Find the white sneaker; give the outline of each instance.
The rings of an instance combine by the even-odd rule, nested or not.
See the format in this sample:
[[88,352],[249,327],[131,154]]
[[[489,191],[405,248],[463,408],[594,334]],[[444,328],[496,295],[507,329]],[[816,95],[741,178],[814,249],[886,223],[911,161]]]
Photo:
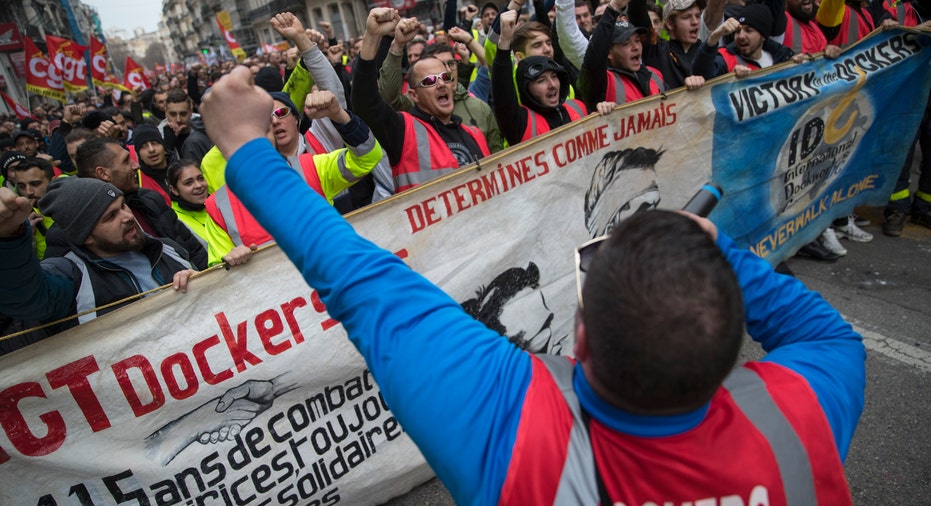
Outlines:
[[848,239],[855,242],[865,243],[873,240],[873,235],[863,230],[856,225],[854,219],[849,219],[847,225],[835,227],[836,237],[844,239]]
[[840,256],[844,256],[847,254],[847,250],[842,246],[837,237],[833,228],[829,227],[823,231],[818,240],[825,249]]

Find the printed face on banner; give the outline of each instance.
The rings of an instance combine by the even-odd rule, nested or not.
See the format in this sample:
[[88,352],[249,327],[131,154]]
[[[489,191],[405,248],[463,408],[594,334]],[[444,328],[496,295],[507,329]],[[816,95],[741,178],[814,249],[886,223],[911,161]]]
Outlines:
[[858,93],[866,80],[866,73],[858,68],[857,84],[850,91],[825,102],[822,107],[811,108],[799,118],[781,149],[771,187],[771,205],[776,213],[796,213],[802,210],[837,179],[851,161],[858,142],[873,123],[874,113],[868,95]]
[[594,171],[589,189],[586,193],[584,205],[586,226],[593,238],[610,233],[616,225],[636,212],[655,209],[659,205],[660,197],[655,167],[664,152],[641,147],[610,152],[604,155]]
[[539,289],[540,273],[538,266],[531,261],[526,268],[512,267],[499,274],[487,285],[479,287],[474,298],[462,302],[463,309],[474,318],[483,323],[490,329],[499,333],[521,348],[534,353],[550,352],[559,353],[563,339],[553,340],[551,325],[555,316],[547,305],[543,292]]

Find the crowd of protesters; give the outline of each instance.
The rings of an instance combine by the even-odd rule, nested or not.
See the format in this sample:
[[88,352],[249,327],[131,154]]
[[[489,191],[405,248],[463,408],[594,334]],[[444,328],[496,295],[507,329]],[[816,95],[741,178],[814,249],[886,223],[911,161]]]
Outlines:
[[[829,59],[879,26],[899,23],[914,26],[927,19],[927,7],[906,1],[887,6],[878,0],[783,0],[760,4],[729,0],[674,0],[660,6],[649,0],[610,0],[596,5],[583,0],[515,0],[480,4],[448,2],[442,24],[401,17],[396,9],[376,8],[368,15],[364,34],[338,41],[329,23],[307,28],[291,12],[274,15],[270,24],[292,49],[156,75],[150,88],[122,92],[107,88],[76,95],[64,106],[51,101],[33,107],[29,118],[0,117],[0,172],[4,202],[18,195],[31,201],[34,209],[26,223],[0,223],[4,259],[0,300],[0,336],[82,312],[80,318],[0,342],[3,354],[96,316],[95,308],[170,282],[183,291],[191,273],[221,263],[233,266],[247,262],[255,248],[273,240],[224,184],[225,160],[208,134],[198,108],[212,85],[238,65],[250,68],[255,82],[275,99],[268,136],[292,168],[343,214],[408,189],[592,113],[608,114],[615,106],[681,87],[698,90],[707,80],[732,71],[739,77],[783,61],[803,62],[808,55],[823,52]],[[911,154],[885,214],[884,234],[899,236],[909,215],[915,224],[931,227],[931,162],[922,155],[922,178],[916,194],[909,194]],[[838,220],[798,254],[830,262],[847,253],[838,237],[862,243],[873,239],[856,216]],[[923,151],[930,148],[927,114],[918,133]]]

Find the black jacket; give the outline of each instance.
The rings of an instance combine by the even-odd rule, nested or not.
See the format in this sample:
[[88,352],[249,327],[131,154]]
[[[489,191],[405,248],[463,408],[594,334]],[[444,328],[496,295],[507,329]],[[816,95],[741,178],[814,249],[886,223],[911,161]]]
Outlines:
[[[206,269],[208,258],[206,250],[186,226],[178,220],[177,215],[174,210],[167,206],[162,196],[156,191],[144,188],[140,188],[137,193],[124,195],[126,203],[143,226],[144,230],[148,227],[155,237],[168,239],[175,243],[181,254],[189,259],[196,270]],[[50,227],[46,236],[46,257],[61,257],[80,246],[69,244],[64,232],[56,223]]]
[[[695,74],[703,77],[709,79],[723,75],[730,71],[724,58],[718,51],[718,46],[710,46],[703,41],[699,49],[699,53],[693,64],[693,70]],[[772,55],[774,65],[775,64],[791,60],[795,53],[792,49],[782,45],[770,39],[766,39],[763,44],[762,49]],[[736,55],[737,54],[736,44],[733,42],[726,46],[726,50],[730,53]]]

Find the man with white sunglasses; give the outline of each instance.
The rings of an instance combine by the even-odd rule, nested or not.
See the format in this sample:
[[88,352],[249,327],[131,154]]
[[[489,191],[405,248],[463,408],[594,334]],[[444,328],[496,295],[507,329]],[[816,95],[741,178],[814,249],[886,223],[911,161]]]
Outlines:
[[[322,199],[315,197],[263,138],[268,122],[269,96],[250,87],[248,70],[239,67],[218,82],[204,103],[210,131],[227,129],[219,147],[228,159],[227,180],[323,299],[330,316],[341,322],[381,387],[387,404],[459,504],[852,504],[842,465],[864,403],[865,351],[860,337],[830,305],[795,279],[775,273],[768,263],[736,244],[706,219],[665,211],[640,212],[617,225],[609,238],[578,252],[578,265],[588,273],[581,285],[574,358],[529,354],[466,314],[458,303],[410,268],[400,258],[362,238]],[[764,359],[734,368],[746,331],[769,353]],[[289,221],[280,220],[280,208],[297,209]],[[272,203],[266,197],[280,188],[291,188]],[[262,179],[253,177],[256,165],[265,168]]]
[[[389,8],[375,8],[368,16],[358,63],[353,69],[352,98],[353,109],[372,130],[387,155],[391,166],[396,192],[403,191],[456,170],[490,154],[485,136],[478,128],[463,123],[461,118],[453,114],[454,106],[455,83],[452,72],[438,58],[424,57],[415,62],[408,71],[409,95],[415,106],[408,112],[397,112],[379,95],[377,81],[378,71],[374,60],[382,37],[394,36],[400,20],[397,10]],[[406,29],[416,30],[419,25],[413,20]]]

